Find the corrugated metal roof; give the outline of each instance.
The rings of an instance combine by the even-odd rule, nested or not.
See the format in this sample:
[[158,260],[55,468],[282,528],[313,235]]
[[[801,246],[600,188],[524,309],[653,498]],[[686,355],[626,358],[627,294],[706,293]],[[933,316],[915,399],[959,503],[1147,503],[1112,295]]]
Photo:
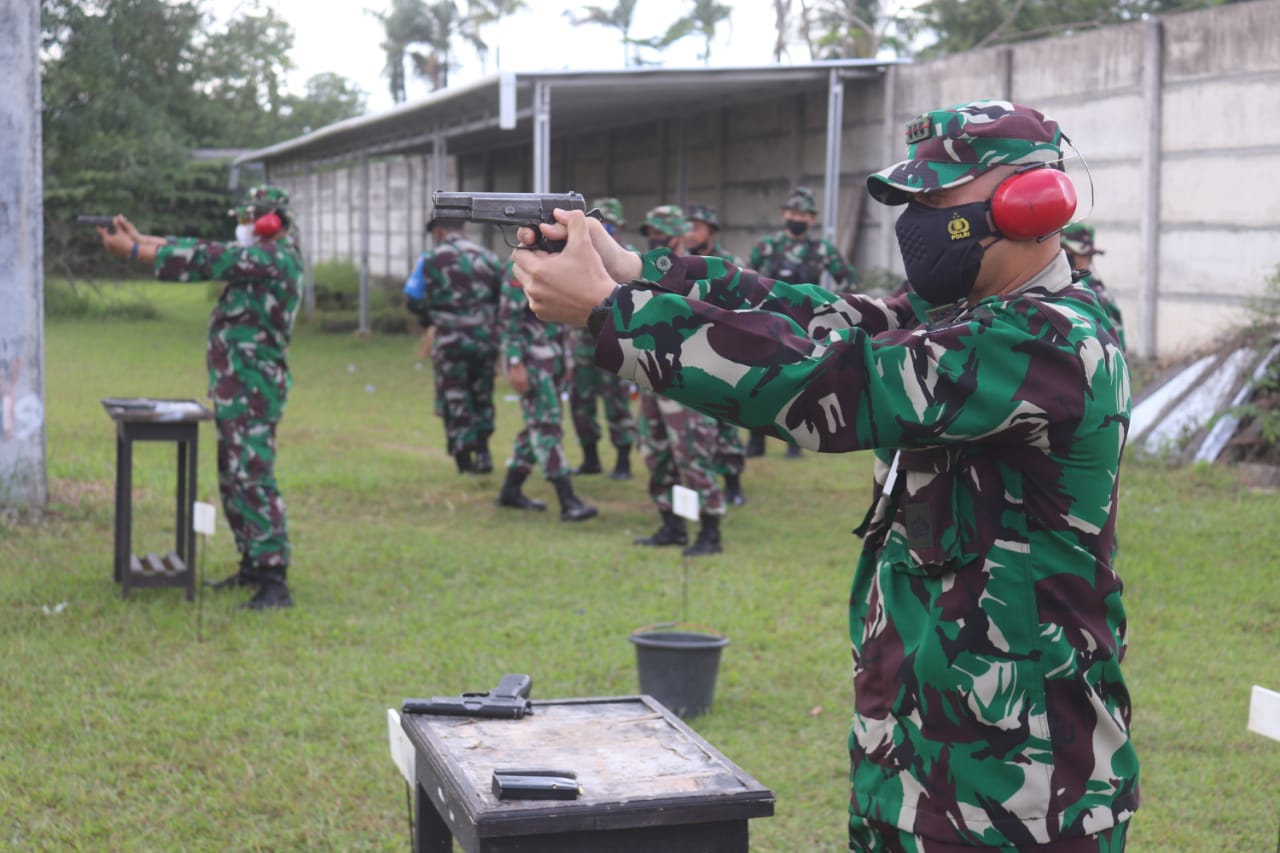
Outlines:
[[[269,164],[344,159],[362,153],[377,155],[429,150],[434,133],[442,134],[451,150],[478,151],[527,144],[532,136],[534,87],[543,82],[551,89],[552,137],[631,124],[692,109],[716,108],[826,89],[833,69],[843,78],[877,77],[895,60],[841,60],[801,65],[687,69],[651,68],[604,71],[554,71],[494,75],[475,82],[443,90],[375,115],[352,118],[238,157],[234,165],[259,162]],[[515,91],[515,126],[504,130],[499,123],[500,96],[504,83]]]

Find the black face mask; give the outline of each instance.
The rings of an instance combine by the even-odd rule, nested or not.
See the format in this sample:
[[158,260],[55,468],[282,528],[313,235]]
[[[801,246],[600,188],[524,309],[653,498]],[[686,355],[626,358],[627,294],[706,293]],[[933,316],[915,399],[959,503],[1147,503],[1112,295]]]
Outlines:
[[792,220],[786,220],[786,228],[792,235],[799,236],[804,234],[808,230],[809,223],[803,220]]
[[946,208],[933,208],[914,202],[908,202],[906,209],[897,221],[895,229],[908,280],[919,295],[933,306],[947,305],[967,296],[975,284],[985,250],[980,241],[986,237],[1000,234],[988,225],[988,202],[977,202]]
[[650,250],[661,248],[669,248],[670,240],[668,237],[656,238],[651,237],[648,241],[648,246]]
[[710,241],[705,241],[697,244],[687,246],[687,250],[690,254],[697,255],[703,255],[710,250],[711,246]]

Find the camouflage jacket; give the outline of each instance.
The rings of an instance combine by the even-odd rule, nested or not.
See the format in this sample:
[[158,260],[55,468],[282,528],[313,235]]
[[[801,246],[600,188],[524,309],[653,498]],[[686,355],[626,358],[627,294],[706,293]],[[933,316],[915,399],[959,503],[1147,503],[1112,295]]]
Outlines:
[[529,368],[535,361],[559,358],[563,353],[563,328],[559,325],[542,321],[533,313],[524,290],[515,283],[513,275],[513,264],[509,262],[504,273],[500,299],[499,320],[502,355],[506,363],[520,362]]
[[1110,324],[1123,350],[1127,349],[1124,333],[1122,316],[1118,303],[1114,300],[1101,280],[1089,270],[1081,279],[1081,283],[1089,287],[1095,293],[1104,309]]
[[434,250],[423,253],[403,287],[410,310],[423,319],[424,323],[441,327],[439,331],[458,329],[482,329],[492,335],[496,324],[499,290],[501,286],[503,266],[497,255],[488,249],[468,239],[459,232],[451,232]]
[[858,531],[865,540],[852,584],[849,623],[855,667],[855,714],[850,736],[852,813],[951,843],[1023,846],[1093,833],[1128,819],[1137,805],[1137,760],[1129,737],[1130,699],[1120,672],[1127,628],[1119,578],[1111,565],[1117,502],[1117,476],[1130,410],[1128,370],[1093,291],[1074,284],[1064,255],[1016,292],[931,314],[914,293],[882,299],[837,296],[815,286],[778,283],[712,258],[674,258],[661,250],[646,254],[643,279],[654,284],[622,286],[598,338],[596,364],[712,415],[793,438],[802,448],[832,452],[875,448],[877,461],[871,508]]
[[156,277],[161,280],[191,282],[221,280],[226,282],[211,315],[209,330],[209,357],[211,366],[229,363],[227,369],[239,372],[262,362],[278,363],[287,369],[287,351],[300,302],[303,262],[297,246],[289,237],[243,245],[203,239],[170,237],[167,243],[158,249],[154,267]]
[[856,282],[856,272],[842,257],[834,245],[830,241],[812,236],[794,237],[787,231],[781,231],[759,241],[751,250],[749,266],[765,277],[793,284],[818,282],[823,272],[829,273],[837,286],[843,290],[851,288]]

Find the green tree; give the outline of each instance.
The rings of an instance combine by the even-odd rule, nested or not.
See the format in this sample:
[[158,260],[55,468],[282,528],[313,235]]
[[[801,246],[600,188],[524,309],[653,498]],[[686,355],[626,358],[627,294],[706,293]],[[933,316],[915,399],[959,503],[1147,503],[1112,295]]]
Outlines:
[[1016,42],[1144,19],[1154,15],[1225,4],[1223,0],[928,0],[918,7],[912,33],[918,37],[934,39],[918,53],[923,58],[950,54],[1000,44]]
[[325,72],[308,78],[303,96],[288,96],[285,101],[280,127],[282,139],[305,134],[324,126],[363,114],[367,107],[367,94],[351,79],[332,72]]
[[699,57],[705,64],[709,64],[711,44],[720,23],[728,21],[733,8],[716,0],[690,0],[692,7],[682,16],[673,22],[664,35],[656,38],[637,41],[644,46],[661,50],[690,35],[700,35],[703,40],[703,50]]
[[388,79],[390,92],[395,102],[401,103],[407,98],[405,65],[409,62],[416,76],[428,81],[434,90],[447,87],[449,72],[453,64],[453,44],[458,37],[467,40],[482,54],[487,49],[471,20],[460,14],[454,0],[438,0],[430,4],[422,0],[391,0],[391,8],[384,12],[369,12],[384,25],[383,49],[386,59],[384,73]]
[[898,7],[886,13],[877,0],[800,0],[802,10],[801,33],[813,59],[875,58],[884,47],[899,53],[907,42],[899,36],[905,25],[904,13]]
[[492,26],[494,34],[495,69],[501,70],[501,28],[502,20],[530,7],[525,0],[468,0],[468,19],[478,33],[481,29]]
[[256,2],[248,12],[229,22],[224,30],[209,34],[203,44],[202,64],[197,69],[200,89],[209,102],[196,133],[203,145],[215,147],[258,147],[277,141],[282,137],[282,120],[288,99],[284,81],[294,66],[289,56],[294,40],[292,28],[273,8],[262,11]]
[[630,67],[639,63],[640,59],[635,49],[637,42],[633,41],[630,34],[638,0],[616,0],[615,6],[611,9],[593,5],[584,7],[577,15],[571,10],[564,12],[574,26],[589,25],[597,25],[617,30],[620,34],[624,55],[624,67]]

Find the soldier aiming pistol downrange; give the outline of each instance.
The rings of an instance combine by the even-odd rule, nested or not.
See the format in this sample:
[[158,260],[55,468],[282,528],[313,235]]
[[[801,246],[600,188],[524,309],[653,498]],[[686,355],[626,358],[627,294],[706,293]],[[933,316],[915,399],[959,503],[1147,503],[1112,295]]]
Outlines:
[[987,847],[1022,853],[1118,853],[1138,802],[1138,762],[1129,734],[1131,707],[1120,664],[1127,644],[1120,580],[1112,565],[1120,463],[1130,408],[1128,369],[1097,295],[1076,281],[1054,234],[1071,220],[1076,193],[1061,169],[1064,137],[1055,121],[1028,107],[1001,101],[978,101],[924,114],[907,126],[907,159],[868,177],[867,192],[879,203],[905,206],[896,228],[910,289],[885,299],[831,293],[811,284],[788,285],[711,258],[627,254],[577,212],[541,229],[547,239],[568,238],[563,253],[515,252],[518,276],[540,316],[590,328],[597,338],[596,363],[690,406],[735,413],[735,421],[823,453],[873,449],[877,458],[872,504],[859,530],[864,542],[850,592],[849,627],[854,660],[855,711],[850,736],[849,849],[955,853]]
[[239,570],[212,587],[256,586],[256,594],[243,606],[256,611],[293,605],[286,579],[291,553],[284,505],[274,473],[276,428],[282,418],[291,381],[286,355],[301,296],[302,260],[293,235],[288,193],[277,186],[258,186],[249,190],[242,204],[231,211],[237,222],[233,243],[197,238],[160,237],[141,234],[123,215],[114,218],[114,231],[99,227],[105,248],[113,255],[152,264],[157,279],[190,282],[217,280],[226,281],[210,319],[207,350],[210,396],[214,404],[220,495],[240,556]]

